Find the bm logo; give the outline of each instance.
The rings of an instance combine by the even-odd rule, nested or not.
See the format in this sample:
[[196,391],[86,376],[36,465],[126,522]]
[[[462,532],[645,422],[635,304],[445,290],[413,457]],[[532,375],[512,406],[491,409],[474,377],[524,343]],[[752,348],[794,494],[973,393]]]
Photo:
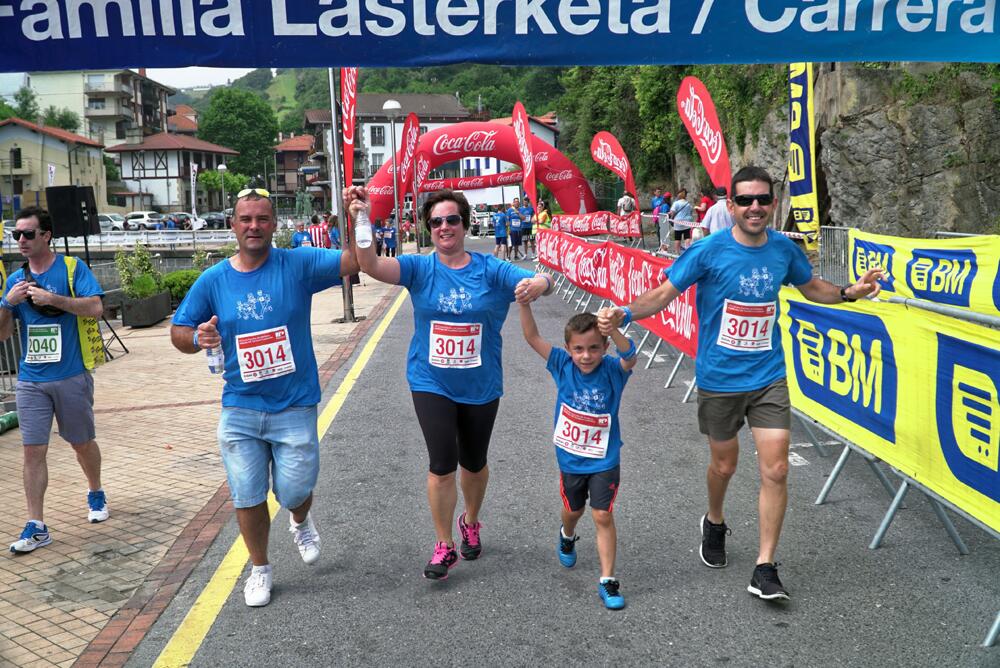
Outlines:
[[973,283],[977,273],[976,254],[970,250],[948,250],[914,249],[907,265],[906,281],[916,298],[957,306],[968,307]]
[[892,342],[882,322],[877,317],[792,302],[789,309],[793,364],[798,384],[804,395],[831,410],[852,420],[874,434],[891,443],[895,443],[895,424],[897,397],[897,373]]
[[883,291],[895,292],[894,283],[894,276],[893,257],[895,249],[891,246],[856,239],[852,251],[851,264],[855,279],[862,277],[869,269],[878,268],[884,272],[884,280],[879,281]]
[[1000,472],[998,456],[1000,449],[1000,402],[997,397],[1000,386],[1000,351],[938,333],[936,419],[939,439],[947,465],[958,480],[995,501],[1000,502]]

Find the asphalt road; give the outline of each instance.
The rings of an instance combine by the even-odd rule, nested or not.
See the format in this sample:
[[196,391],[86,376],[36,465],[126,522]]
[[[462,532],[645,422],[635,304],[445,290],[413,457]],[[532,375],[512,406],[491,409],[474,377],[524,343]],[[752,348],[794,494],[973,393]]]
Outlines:
[[[695,405],[681,403],[685,385],[662,389],[672,361],[663,357],[648,371],[639,365],[626,390],[621,417],[624,441],[621,491],[614,509],[619,533],[618,572],[628,606],[622,611],[605,611],[596,591],[598,569],[592,521],[580,521],[579,563],[571,570],[558,564],[555,548],[560,503],[556,463],[550,439],[554,389],[541,359],[522,341],[515,306],[505,328],[505,393],[491,447],[491,481],[484,512],[484,555],[476,562],[459,562],[446,582],[429,582],[420,576],[434,541],[425,494],[426,455],[405,382],[404,356],[413,329],[408,302],[395,318],[322,444],[323,464],[313,512],[324,542],[322,559],[312,568],[302,564],[287,532],[287,512],[281,511],[272,529],[273,600],[265,609],[247,609],[240,580],[191,665],[198,666],[552,664],[703,666],[1000,666],[1000,648],[978,647],[1000,607],[1000,543],[963,520],[955,520],[972,553],[960,557],[925,500],[912,491],[879,551],[866,548],[890,500],[859,457],[852,457],[826,505],[812,504],[834,462],[809,447],[796,447],[790,478],[790,503],[779,552],[780,574],[794,597],[788,604],[768,604],[746,593],[757,550],[757,473],[753,446],[744,433],[741,466],[730,487],[726,512],[733,534],[729,540],[729,568],[707,569],[698,559],[699,520],[705,509],[704,473],[708,448],[697,430]],[[231,521],[204,561],[134,655],[130,665],[150,666],[237,534]],[[572,307],[552,296],[534,309],[543,335],[557,342]],[[808,440],[796,426],[792,444]],[[689,363],[680,374],[687,381],[693,374]]]

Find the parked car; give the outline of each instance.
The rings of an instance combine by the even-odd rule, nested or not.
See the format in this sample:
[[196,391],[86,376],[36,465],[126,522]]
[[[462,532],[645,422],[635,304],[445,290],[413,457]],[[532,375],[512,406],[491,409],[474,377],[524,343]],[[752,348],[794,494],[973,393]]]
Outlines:
[[174,217],[178,227],[178,229],[189,230],[198,230],[206,228],[207,224],[205,219],[185,212],[171,213],[169,215]]
[[125,219],[123,215],[116,213],[99,213],[98,217],[101,229],[102,232],[113,231],[120,231],[125,229],[124,225]]
[[234,208],[226,208],[223,212],[225,216],[225,226],[228,228],[232,227],[232,217],[234,212]]
[[222,229],[226,228],[226,219],[224,214],[220,212],[210,212],[203,214],[202,218],[206,221],[208,229]]
[[164,222],[163,216],[160,213],[151,211],[138,211],[127,214],[124,221],[125,229],[134,230],[153,230],[163,226]]

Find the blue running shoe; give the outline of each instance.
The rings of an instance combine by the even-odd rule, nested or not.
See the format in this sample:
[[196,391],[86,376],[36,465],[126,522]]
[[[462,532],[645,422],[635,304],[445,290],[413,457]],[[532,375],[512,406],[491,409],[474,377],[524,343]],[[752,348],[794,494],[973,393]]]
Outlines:
[[107,506],[105,493],[103,489],[96,491],[88,491],[88,504],[89,508],[88,517],[88,521],[92,523],[97,523],[105,521],[109,518],[109,512]]
[[625,607],[625,601],[623,596],[620,591],[620,584],[618,580],[613,577],[608,579],[602,579],[599,583],[598,591],[607,609],[616,610],[621,609]]
[[557,551],[560,563],[565,567],[570,568],[574,566],[577,560],[577,554],[575,548],[575,544],[579,539],[578,535],[571,538],[564,538],[562,527],[560,527]]
[[27,553],[51,543],[52,541],[48,528],[44,525],[39,525],[34,522],[29,521],[22,532],[19,539],[11,545],[9,549],[12,553],[19,554]]

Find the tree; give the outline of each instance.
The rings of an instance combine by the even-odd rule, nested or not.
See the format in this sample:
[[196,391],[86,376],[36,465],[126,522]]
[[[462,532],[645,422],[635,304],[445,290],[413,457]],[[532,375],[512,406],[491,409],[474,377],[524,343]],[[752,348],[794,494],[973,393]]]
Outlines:
[[106,176],[106,180],[109,182],[116,182],[121,180],[120,171],[113,158],[104,154],[103,161],[105,166]]
[[[228,199],[232,198],[250,182],[250,177],[243,174],[227,171],[225,174],[225,191]],[[216,170],[205,170],[198,173],[197,182],[210,192],[221,191],[222,187],[222,174]]]
[[27,86],[23,86],[15,93],[14,98],[16,115],[21,119],[32,122],[37,122],[40,112],[36,96],[33,90]]
[[76,132],[80,126],[80,119],[78,115],[69,109],[65,108],[59,109],[51,105],[45,109],[42,120],[42,125],[58,127],[71,132]]
[[5,101],[4,99],[0,98],[0,120],[5,120],[9,118],[17,116],[16,110]]
[[204,140],[239,151],[240,155],[232,158],[226,165],[234,172],[253,174],[262,170],[262,166],[273,159],[273,150],[278,130],[278,124],[272,109],[262,98],[249,91],[236,88],[220,88],[213,91],[209,106],[199,120],[198,137]]

